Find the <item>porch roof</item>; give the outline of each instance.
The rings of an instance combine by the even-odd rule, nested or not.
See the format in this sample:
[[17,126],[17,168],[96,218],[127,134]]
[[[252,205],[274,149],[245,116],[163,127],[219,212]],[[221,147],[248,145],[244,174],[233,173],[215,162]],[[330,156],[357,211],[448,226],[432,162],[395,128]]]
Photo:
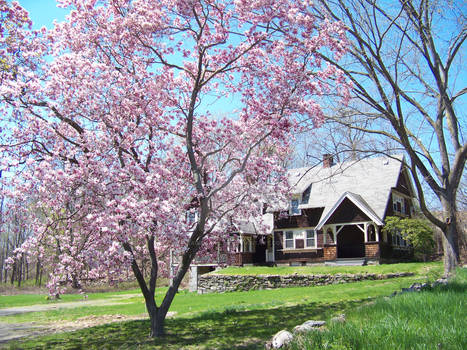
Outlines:
[[379,226],[384,225],[383,221],[360,195],[350,192],[345,192],[320,221],[316,227],[317,230],[321,229],[326,223],[332,215],[341,204],[346,198],[348,199],[361,210],[374,222]]
[[273,213],[265,213],[262,217],[258,219],[253,217],[248,220],[241,220],[234,224],[238,231],[238,233],[245,234],[265,235],[271,233],[273,228]]

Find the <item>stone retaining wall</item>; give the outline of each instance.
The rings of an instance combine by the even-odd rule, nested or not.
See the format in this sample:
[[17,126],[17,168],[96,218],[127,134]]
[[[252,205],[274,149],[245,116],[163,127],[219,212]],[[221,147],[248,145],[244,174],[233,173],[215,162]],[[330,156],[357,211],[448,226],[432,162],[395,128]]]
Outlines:
[[296,274],[290,275],[259,275],[255,276],[245,275],[218,275],[214,274],[206,275],[202,275],[198,277],[198,293],[218,293],[236,291],[243,291],[263,289],[269,289],[289,287],[317,286],[322,285],[346,283],[367,280],[378,280],[401,277],[413,276],[413,273],[405,272],[400,273],[378,274],[339,274],[331,275],[327,274],[313,275],[300,275]]

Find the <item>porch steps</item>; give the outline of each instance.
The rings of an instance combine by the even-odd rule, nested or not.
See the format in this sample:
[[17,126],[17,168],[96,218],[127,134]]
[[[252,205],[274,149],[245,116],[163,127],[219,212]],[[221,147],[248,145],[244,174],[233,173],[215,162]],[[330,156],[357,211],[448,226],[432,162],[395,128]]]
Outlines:
[[367,261],[366,262],[366,258],[340,258],[333,261],[327,261],[326,260],[325,265],[334,266],[361,266],[366,265]]

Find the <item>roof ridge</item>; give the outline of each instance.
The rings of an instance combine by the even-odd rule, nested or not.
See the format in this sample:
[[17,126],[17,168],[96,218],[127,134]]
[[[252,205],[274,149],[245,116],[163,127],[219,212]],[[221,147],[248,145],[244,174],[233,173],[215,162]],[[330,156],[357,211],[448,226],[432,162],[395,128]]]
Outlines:
[[[401,154],[391,155],[392,156],[384,155],[380,155],[373,157],[372,156],[363,158],[364,159],[353,159],[340,162],[334,164],[328,169],[332,168],[336,167],[338,165],[351,164],[351,163],[355,164],[363,162],[374,161],[377,159],[388,158],[389,160],[395,158],[400,158],[402,161],[404,157],[403,153],[399,153]],[[309,166],[288,169],[287,172],[292,172],[290,171],[297,172],[302,170],[304,171],[308,171],[311,169],[327,169],[329,168],[323,166],[321,162],[320,164]]]

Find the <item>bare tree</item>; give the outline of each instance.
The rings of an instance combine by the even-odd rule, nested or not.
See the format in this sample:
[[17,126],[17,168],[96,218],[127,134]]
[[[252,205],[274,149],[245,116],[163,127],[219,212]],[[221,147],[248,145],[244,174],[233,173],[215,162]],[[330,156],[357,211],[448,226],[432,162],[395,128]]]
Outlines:
[[322,164],[323,159],[323,155],[331,155],[336,162],[342,163],[350,160],[354,161],[374,155],[383,153],[388,154],[399,154],[403,152],[402,148],[391,140],[387,138],[377,137],[362,130],[369,127],[370,121],[365,117],[364,108],[361,104],[345,106],[341,105],[327,105],[327,113],[330,115],[319,128],[310,130],[305,130],[297,137],[295,153],[293,161],[289,166],[298,167]]
[[[406,152],[420,202],[421,210],[428,219],[443,231],[443,244],[446,274],[452,273],[459,260],[458,237],[458,223],[456,219],[456,197],[466,162],[467,150],[463,132],[467,118],[461,104],[465,102],[467,90],[461,77],[462,69],[462,54],[467,36],[466,12],[465,2],[426,0],[397,0],[391,1],[369,0],[320,0],[320,7],[316,10],[318,16],[342,21],[348,28],[349,51],[345,63],[338,63],[324,53],[321,58],[328,63],[340,68],[353,84],[352,97],[365,105],[367,112],[363,113],[367,125],[349,123],[345,118],[330,117],[335,121],[348,127],[380,137],[386,137],[401,146]],[[427,205],[425,185],[434,193],[442,206],[443,218],[436,217]]]

